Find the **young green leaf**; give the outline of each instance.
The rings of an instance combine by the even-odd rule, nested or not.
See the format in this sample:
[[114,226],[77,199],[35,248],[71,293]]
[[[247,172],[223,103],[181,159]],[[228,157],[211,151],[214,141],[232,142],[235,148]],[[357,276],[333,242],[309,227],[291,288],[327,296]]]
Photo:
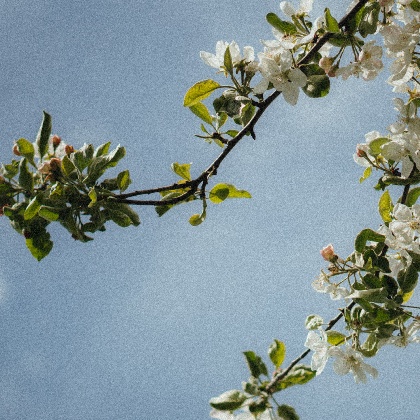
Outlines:
[[382,152],[381,147],[382,146],[390,141],[390,139],[385,137],[380,137],[373,140],[369,143],[369,148],[371,153],[376,156],[380,154]]
[[298,420],[300,419],[296,412],[294,408],[288,405],[285,404],[278,406],[277,413],[281,420]]
[[184,100],[184,107],[190,107],[200,102],[209,96],[217,88],[221,87],[219,83],[210,79],[208,79],[196,83],[189,89],[185,95]]
[[269,24],[282,33],[289,35],[295,34],[298,31],[293,23],[281,20],[275,13],[269,13],[266,15],[266,19]]
[[36,195],[29,203],[25,210],[24,215],[24,220],[29,220],[36,216],[41,206],[41,202],[38,199]]
[[359,180],[360,184],[361,183],[370,177],[372,173],[372,168],[373,167],[370,166],[366,167],[361,178]]
[[420,187],[415,187],[410,190],[407,196],[406,203],[407,206],[410,207],[415,204],[420,196]]
[[224,393],[217,397],[211,398],[209,402],[210,406],[218,410],[225,411],[234,411],[241,407],[244,402],[246,401],[247,397],[244,393],[238,390],[231,390]]
[[175,173],[185,180],[190,181],[191,179],[190,170],[191,164],[179,164],[178,162],[174,162],[171,166],[172,171]]
[[344,344],[346,336],[343,334],[337,331],[332,330],[328,330],[327,332],[326,330],[327,339],[328,343],[334,346],[338,346],[342,344]]
[[251,194],[244,190],[239,190],[231,184],[219,183],[214,186],[209,193],[209,197],[212,202],[216,204],[220,203],[227,198],[251,198]]
[[41,206],[39,210],[38,215],[39,216],[50,222],[59,220],[60,215],[60,209],[57,209],[53,207],[45,206]]
[[21,138],[16,141],[20,155],[27,158],[28,161],[34,165],[34,158],[35,150],[33,144],[27,140],[23,138]]
[[129,170],[124,170],[126,171],[120,172],[117,176],[117,181],[118,187],[120,190],[121,191],[125,191],[131,183],[130,173]]
[[326,8],[324,12],[324,16],[327,30],[332,33],[338,33],[340,32],[340,28],[337,21],[331,14],[329,8]]
[[43,110],[43,120],[36,138],[36,142],[41,161],[48,151],[49,141],[52,129],[52,119],[50,115]]
[[214,123],[211,115],[207,108],[203,103],[199,102],[195,104],[190,106],[189,109],[197,116],[206,123],[210,124]]
[[275,339],[273,343],[270,346],[268,352],[269,356],[271,360],[277,369],[282,364],[285,358],[286,354],[286,347],[284,343],[276,339]]
[[224,66],[227,72],[231,75],[233,74],[233,65],[232,58],[229,46],[227,46],[227,47],[224,54]]
[[388,190],[385,190],[385,191],[380,198],[378,205],[379,214],[384,222],[387,223],[391,222],[392,220],[391,214],[394,206],[393,205],[392,200],[390,194]]
[[68,177],[76,170],[76,166],[74,164],[67,155],[63,157],[61,164],[61,168],[64,175],[64,176]]
[[256,355],[253,351],[246,351],[242,353],[245,355],[245,356],[250,372],[253,377],[257,378],[261,375],[263,375],[267,376],[268,374],[267,368],[260,356]]

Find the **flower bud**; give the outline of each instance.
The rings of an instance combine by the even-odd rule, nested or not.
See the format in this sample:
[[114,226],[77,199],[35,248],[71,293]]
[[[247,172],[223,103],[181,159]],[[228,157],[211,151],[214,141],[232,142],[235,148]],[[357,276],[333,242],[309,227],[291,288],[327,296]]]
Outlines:
[[337,255],[334,253],[334,249],[332,244],[329,244],[320,251],[320,253],[324,260],[331,262],[333,262],[337,259]]
[[319,61],[319,66],[328,74],[332,67],[334,62],[334,58],[330,57],[322,57]]
[[13,148],[13,152],[16,156],[20,156],[22,154],[19,152],[19,148],[17,144],[14,144]]
[[53,135],[51,139],[51,141],[53,145],[54,149],[58,147],[61,142],[61,137],[60,137],[57,135]]
[[70,145],[67,144],[65,147],[65,154],[68,155],[74,152],[74,147]]

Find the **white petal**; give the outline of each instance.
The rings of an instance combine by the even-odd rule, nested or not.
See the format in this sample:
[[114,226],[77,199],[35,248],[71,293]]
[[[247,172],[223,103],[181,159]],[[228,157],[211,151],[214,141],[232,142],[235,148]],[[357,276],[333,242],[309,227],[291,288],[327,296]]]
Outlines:
[[282,1],[280,4],[280,8],[284,14],[290,17],[296,13],[296,11],[290,2],[286,1]]

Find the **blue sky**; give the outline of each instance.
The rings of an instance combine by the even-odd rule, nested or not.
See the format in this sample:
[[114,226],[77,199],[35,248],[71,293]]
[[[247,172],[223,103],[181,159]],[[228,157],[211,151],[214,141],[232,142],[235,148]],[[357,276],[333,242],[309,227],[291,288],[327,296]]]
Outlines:
[[[172,419],[195,420],[208,418],[208,399],[232,388],[239,388],[248,375],[241,352],[251,349],[264,356],[274,337],[286,342],[288,362],[301,353],[306,336],[304,318],[314,312],[328,319],[336,314],[336,303],[313,291],[310,284],[324,264],[318,251],[331,241],[340,255],[350,254],[356,234],[365,227],[378,227],[380,220],[376,210],[379,195],[372,190],[373,181],[360,185],[358,179],[362,171],[351,159],[357,143],[363,142],[365,132],[376,129],[383,132],[394,119],[391,89],[384,84],[385,76],[369,84],[360,80],[333,81],[330,96],[317,101],[302,96],[296,108],[278,100],[258,123],[256,142],[246,137],[219,170],[216,182],[230,182],[251,192],[254,198],[209,206],[206,223],[194,228],[187,223],[190,216],[199,211],[199,204],[180,206],[158,219],[153,208],[138,208],[143,223],[137,228],[110,228],[88,244],[75,243],[60,226],[50,229],[56,244],[50,255],[40,263],[32,259],[22,240],[3,219],[0,224],[4,247],[0,257],[0,350],[0,419]],[[44,110],[53,115],[53,132],[78,148],[88,141],[97,145],[110,140],[127,148],[127,156],[119,167],[130,170],[136,189],[170,184],[177,179],[170,169],[171,162],[192,163],[192,174],[199,174],[221,150],[194,137],[199,131],[199,120],[181,105],[185,91],[196,81],[208,78],[223,80],[199,60],[199,50],[212,51],[219,38],[260,49],[259,40],[272,38],[264,14],[278,10],[278,3],[270,0],[192,1],[26,1],[0,2],[1,53],[0,138],[1,162],[10,160],[13,141],[24,136],[33,142]],[[330,367],[310,384],[279,394],[278,401],[294,405],[302,419],[415,419],[420,407],[416,392],[418,347],[400,350],[387,348],[371,362],[380,372],[379,378],[366,385],[356,385],[351,377],[337,377]],[[319,2],[316,11],[322,10],[327,2]],[[333,13],[344,11],[329,5]]]

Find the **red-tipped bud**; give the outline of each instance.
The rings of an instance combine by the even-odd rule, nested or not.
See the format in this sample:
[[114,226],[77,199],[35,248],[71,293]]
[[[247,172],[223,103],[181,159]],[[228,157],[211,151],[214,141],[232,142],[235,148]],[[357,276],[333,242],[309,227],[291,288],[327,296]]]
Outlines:
[[58,147],[61,142],[61,137],[60,137],[57,135],[53,135],[51,140],[53,145],[54,149]]
[[17,144],[14,144],[13,148],[13,152],[16,156],[20,156],[22,154],[19,152],[19,148]]
[[74,147],[70,145],[66,145],[65,148],[65,154],[68,155],[74,152]]

